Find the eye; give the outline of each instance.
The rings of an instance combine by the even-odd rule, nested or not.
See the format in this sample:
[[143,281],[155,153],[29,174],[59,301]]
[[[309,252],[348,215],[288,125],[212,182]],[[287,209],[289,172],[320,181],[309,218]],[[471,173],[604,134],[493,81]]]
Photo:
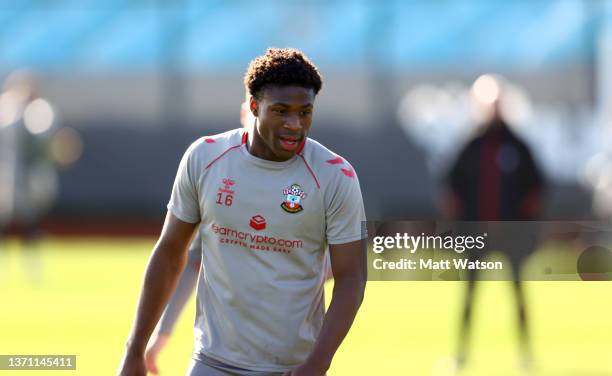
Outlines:
[[312,114],[312,111],[310,110],[304,110],[306,111],[301,111],[300,114],[302,116],[308,116]]
[[273,112],[277,114],[283,115],[286,114],[286,110],[282,109],[278,109],[278,108],[276,109],[272,109],[272,113]]

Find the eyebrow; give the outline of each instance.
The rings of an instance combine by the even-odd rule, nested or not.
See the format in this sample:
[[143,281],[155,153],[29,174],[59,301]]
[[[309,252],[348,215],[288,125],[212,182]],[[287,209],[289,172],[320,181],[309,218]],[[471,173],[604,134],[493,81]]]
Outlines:
[[[277,102],[270,105],[271,107],[274,106],[290,107],[291,107],[290,105],[282,102]],[[314,106],[311,104],[306,104],[298,107],[305,108],[309,108]]]

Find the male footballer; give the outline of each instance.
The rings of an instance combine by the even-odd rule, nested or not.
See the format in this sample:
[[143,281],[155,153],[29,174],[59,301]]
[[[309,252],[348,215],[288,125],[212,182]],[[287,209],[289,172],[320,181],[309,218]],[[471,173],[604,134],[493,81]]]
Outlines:
[[[245,85],[251,95],[249,108],[256,120],[252,133],[242,128],[200,139],[189,147],[179,166],[162,232],[149,261],[135,320],[119,372],[120,376],[146,376],[144,354],[146,345],[186,262],[186,250],[197,228],[201,235],[203,252],[197,294],[194,355],[187,376],[318,376],[326,374],[334,355],[351,326],[363,298],[366,274],[363,222],[365,217],[360,188],[355,171],[347,161],[307,137],[311,124],[315,98],[321,88],[322,81],[317,69],[301,52],[293,49],[268,49],[266,54],[251,61],[245,77]],[[325,251],[328,246],[335,283],[329,309],[325,313],[323,293]]]

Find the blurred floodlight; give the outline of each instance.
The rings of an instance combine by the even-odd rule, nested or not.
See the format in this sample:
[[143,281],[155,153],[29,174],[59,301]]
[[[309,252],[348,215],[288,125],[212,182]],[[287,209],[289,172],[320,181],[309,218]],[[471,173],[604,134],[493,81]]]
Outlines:
[[473,100],[474,107],[472,108],[474,117],[477,122],[488,122],[495,113],[500,116],[508,123],[514,126],[519,126],[528,123],[531,119],[533,115],[533,108],[528,93],[521,87],[508,81],[499,75],[486,74],[479,77],[472,86],[471,93]]
[[472,87],[472,93],[475,99],[481,104],[487,105],[491,105],[499,99],[501,89],[499,81],[492,75],[486,74],[479,77],[474,83]]
[[25,103],[31,98],[34,84],[34,79],[33,75],[29,70],[25,69],[21,69],[15,71],[8,75],[3,85],[3,91],[14,91],[18,99],[21,103]]
[[67,166],[72,164],[78,160],[81,156],[83,151],[83,143],[80,134],[72,128],[67,127],[63,127],[55,133],[50,144],[50,148],[51,158],[61,166]]
[[8,126],[16,122],[19,118],[21,114],[21,102],[19,96],[17,92],[13,90],[10,90],[5,92],[0,95],[0,126]]
[[24,123],[26,128],[33,134],[38,134],[43,133],[51,128],[54,120],[54,112],[50,104],[46,100],[39,98],[28,104],[24,111]]

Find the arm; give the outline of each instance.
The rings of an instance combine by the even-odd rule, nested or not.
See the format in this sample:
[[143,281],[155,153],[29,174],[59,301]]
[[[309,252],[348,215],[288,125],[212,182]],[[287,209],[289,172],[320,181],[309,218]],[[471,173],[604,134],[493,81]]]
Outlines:
[[127,344],[123,361],[118,373],[121,376],[146,376],[144,357],[145,347],[173,290],[186,262],[186,249],[198,224],[183,222],[168,212],[160,238],[155,246],[147,268],[138,306],[137,313]]
[[180,277],[175,291],[172,296],[159,322],[156,332],[149,342],[145,354],[145,360],[148,371],[154,374],[158,374],[157,359],[158,355],[165,346],[169,339],[177,319],[188,300],[195,286],[198,277],[201,260],[201,245],[200,238],[196,237],[193,242],[189,251],[187,264]]
[[175,324],[180,314],[192,293],[197,282],[201,260],[201,253],[200,249],[201,245],[198,241],[199,238],[193,242],[188,254],[188,259],[187,264],[180,277],[175,291],[164,311],[159,323],[159,333],[168,336],[172,333]]
[[324,375],[331,365],[333,356],[347,334],[352,324],[363,299],[367,277],[365,240],[359,240],[353,242],[329,246],[331,260],[331,264],[335,282],[331,302],[315,345],[305,363],[285,375],[293,376],[304,376]]

